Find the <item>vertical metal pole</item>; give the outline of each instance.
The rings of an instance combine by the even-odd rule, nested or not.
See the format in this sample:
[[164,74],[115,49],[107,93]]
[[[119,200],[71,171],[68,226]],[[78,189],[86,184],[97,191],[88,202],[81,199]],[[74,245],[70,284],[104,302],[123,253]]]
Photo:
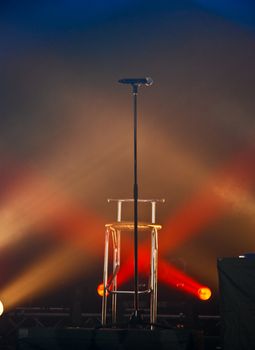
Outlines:
[[157,319],[157,293],[158,287],[157,289],[158,271],[158,232],[156,228],[154,238],[155,238],[154,261],[154,310],[153,319],[153,323],[156,323]]
[[[115,275],[112,282],[112,293],[113,291],[112,298],[112,323],[115,324],[116,324],[117,320],[117,294],[115,293],[117,289],[117,275]],[[113,272],[115,273],[117,267],[118,261],[118,244],[117,239],[118,239],[116,230],[112,230],[113,251]]]
[[134,125],[134,186],[133,190],[134,202],[134,293],[134,318],[138,318],[139,309],[138,286],[138,191],[137,168],[137,104],[138,84],[132,84],[133,101]]
[[[155,271],[155,267],[154,263],[155,263],[154,257],[155,245],[155,240],[154,231],[152,228],[151,235],[151,248],[150,273],[150,293],[151,291],[150,298],[150,322],[153,323],[154,307],[154,292],[155,294],[154,286],[155,282],[154,280],[155,276],[154,271]],[[152,325],[151,328],[152,330]]]

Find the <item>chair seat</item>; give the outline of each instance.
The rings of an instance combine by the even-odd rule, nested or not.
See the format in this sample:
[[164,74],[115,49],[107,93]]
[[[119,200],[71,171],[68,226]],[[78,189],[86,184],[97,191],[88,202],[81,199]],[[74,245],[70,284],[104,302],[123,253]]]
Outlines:
[[[134,230],[134,222],[129,221],[125,222],[126,221],[123,221],[119,222],[115,222],[109,223],[105,225],[106,228],[110,228],[120,230]],[[138,230],[143,231],[154,229],[159,230],[163,227],[161,225],[143,222],[139,222],[137,228],[138,226]]]

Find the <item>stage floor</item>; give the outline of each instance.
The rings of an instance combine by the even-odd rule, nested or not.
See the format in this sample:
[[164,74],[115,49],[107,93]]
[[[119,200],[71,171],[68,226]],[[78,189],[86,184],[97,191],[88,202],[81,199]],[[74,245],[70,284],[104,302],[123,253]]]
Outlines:
[[131,328],[127,321],[122,327],[115,327],[102,328],[100,322],[101,314],[96,313],[76,315],[70,313],[70,309],[58,308],[47,308],[35,307],[31,308],[18,308],[14,311],[4,314],[0,319],[0,350],[29,350],[84,349],[98,350],[117,349],[133,349],[131,350],[139,349],[200,350],[220,350],[220,318],[216,315],[198,315],[196,323],[192,325],[188,320],[185,314],[158,315],[158,326],[151,330],[149,326],[143,325],[135,328]]
[[221,349],[220,344],[220,340],[218,336],[206,336],[202,330],[180,329],[157,329],[153,330],[147,329],[124,329],[102,328],[98,329],[94,328],[47,328],[38,326],[31,328],[19,328],[15,334],[8,340],[2,338],[0,346],[1,350],[61,350],[73,349],[80,350],[84,350],[88,349],[93,350],[128,350],[145,349],[152,350],[156,349],[169,350],[217,350]]

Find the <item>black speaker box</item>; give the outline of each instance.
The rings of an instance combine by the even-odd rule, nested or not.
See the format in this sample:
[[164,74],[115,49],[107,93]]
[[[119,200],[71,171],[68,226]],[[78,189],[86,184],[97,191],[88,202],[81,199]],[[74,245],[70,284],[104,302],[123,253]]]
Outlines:
[[255,256],[250,257],[240,258],[222,258],[218,259],[218,269],[220,296],[220,305],[222,324],[222,341],[224,350],[255,350]]

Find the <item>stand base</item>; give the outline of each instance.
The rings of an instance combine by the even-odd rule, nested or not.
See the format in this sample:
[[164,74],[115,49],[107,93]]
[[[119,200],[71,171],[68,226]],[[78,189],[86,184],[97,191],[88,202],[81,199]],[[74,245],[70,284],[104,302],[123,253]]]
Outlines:
[[135,310],[133,314],[131,316],[129,322],[129,327],[132,328],[140,328],[145,326],[145,322],[143,321],[142,314],[139,310]]

